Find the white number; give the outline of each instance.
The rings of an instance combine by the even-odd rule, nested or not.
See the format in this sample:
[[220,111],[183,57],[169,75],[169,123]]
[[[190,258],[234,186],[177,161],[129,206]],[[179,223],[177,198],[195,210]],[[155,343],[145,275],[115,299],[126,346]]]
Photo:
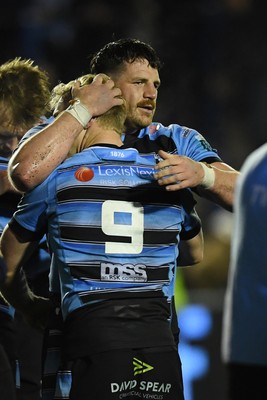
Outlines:
[[[141,253],[143,246],[144,218],[144,210],[141,204],[122,201],[118,201],[108,200],[103,203],[102,208],[102,229],[105,234],[116,236],[125,236],[131,238],[131,243],[115,242],[105,242],[105,253],[130,254],[137,254]],[[131,224],[123,224],[115,223],[115,213],[129,213],[131,218]]]
[[112,155],[116,157],[119,157],[124,158],[125,156],[123,152],[119,151],[111,151]]

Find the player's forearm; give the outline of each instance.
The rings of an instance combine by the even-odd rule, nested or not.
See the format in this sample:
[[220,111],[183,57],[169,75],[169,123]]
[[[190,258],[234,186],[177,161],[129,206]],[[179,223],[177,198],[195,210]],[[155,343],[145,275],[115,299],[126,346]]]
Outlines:
[[222,167],[217,168],[215,165],[216,164],[212,164],[215,174],[215,178],[213,186],[207,189],[203,188],[201,185],[196,188],[197,193],[221,206],[225,209],[229,211],[233,211],[234,196],[236,184],[236,182],[240,174],[238,171],[231,169],[227,166],[227,169],[222,169]]
[[10,304],[16,309],[22,312],[26,311],[32,302],[34,296],[29,287],[27,283],[25,275],[22,269],[16,271],[15,275],[11,277],[8,273],[4,282],[0,287],[1,292],[6,301]]
[[164,185],[168,191],[174,191],[187,188],[191,188],[204,197],[212,201],[230,211],[232,210],[233,204],[236,181],[239,175],[239,173],[227,164],[217,161],[210,165],[204,162],[205,160],[198,162],[188,157],[170,154],[161,150],[160,149],[159,154],[162,159],[155,167],[155,173],[154,177],[158,180],[159,185]]
[[30,243],[26,242],[22,243],[9,227],[9,225],[6,225],[1,236],[0,243],[0,251],[1,257],[6,268],[6,274],[5,279],[1,285],[0,290],[5,299],[14,307],[20,310],[26,309],[29,302],[31,302],[32,294],[28,286],[24,272],[21,267],[23,263],[31,253]]
[[53,306],[49,299],[37,296],[33,293],[29,287],[24,273],[22,269],[19,269],[16,273],[10,280],[7,273],[7,278],[4,283],[0,287],[0,292],[4,299],[17,310],[19,310],[24,316],[26,321],[32,326],[39,330],[43,330],[45,328],[50,311]]
[[23,143],[10,159],[9,166],[9,176],[16,189],[23,192],[28,191],[32,189],[43,181],[66,157],[75,139],[83,129],[80,123],[68,113],[64,112],[51,124]]

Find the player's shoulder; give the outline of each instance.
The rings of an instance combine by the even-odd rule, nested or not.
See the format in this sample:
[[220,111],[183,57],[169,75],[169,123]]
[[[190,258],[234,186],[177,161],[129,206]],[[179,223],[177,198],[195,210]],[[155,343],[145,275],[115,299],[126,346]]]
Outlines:
[[[26,132],[20,141],[17,147],[17,148],[21,146],[20,145],[32,136],[39,132],[40,131],[45,128],[54,121],[54,117],[48,117],[50,118],[42,117],[41,116],[39,123],[35,125]],[[15,150],[16,152],[16,149]]]
[[[74,168],[83,164],[93,163],[94,162],[100,162],[101,158],[98,157],[93,150],[95,149],[94,147],[90,147],[83,150],[82,151],[72,155],[64,160],[55,170],[56,171],[60,171],[71,168]],[[104,150],[104,147],[101,148]]]
[[158,122],[152,122],[150,125],[140,131],[141,136],[142,135],[159,136],[164,135],[170,137],[180,137],[185,139],[186,138],[192,135],[201,135],[195,129],[185,126],[177,124],[179,123],[174,123],[167,125],[163,125],[162,123]]

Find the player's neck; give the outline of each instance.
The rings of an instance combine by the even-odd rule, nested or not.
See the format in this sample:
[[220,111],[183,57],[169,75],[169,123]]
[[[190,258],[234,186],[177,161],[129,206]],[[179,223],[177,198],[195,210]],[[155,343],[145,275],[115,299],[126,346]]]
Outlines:
[[81,150],[87,147],[94,146],[92,145],[104,143],[102,144],[108,144],[115,145],[119,147],[123,145],[123,143],[121,139],[121,136],[114,130],[100,129],[96,129],[98,130],[91,131],[89,135],[85,135],[84,139],[82,141],[81,146]]
[[105,130],[100,133],[99,133],[93,138],[92,139],[92,145],[98,143],[98,144],[103,143],[107,143],[112,145],[121,146],[123,145],[123,143],[121,139],[121,135],[120,135],[114,130]]

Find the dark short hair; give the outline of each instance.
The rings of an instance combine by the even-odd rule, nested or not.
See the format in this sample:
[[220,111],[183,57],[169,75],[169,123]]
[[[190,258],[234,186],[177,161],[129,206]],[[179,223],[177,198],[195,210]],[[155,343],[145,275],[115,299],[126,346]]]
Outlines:
[[116,71],[122,68],[125,62],[130,63],[134,62],[138,60],[146,59],[151,67],[160,70],[163,65],[158,56],[156,52],[150,45],[143,42],[137,39],[127,38],[111,42],[107,44],[92,56],[90,63],[90,72],[94,74],[103,73],[108,74]]

